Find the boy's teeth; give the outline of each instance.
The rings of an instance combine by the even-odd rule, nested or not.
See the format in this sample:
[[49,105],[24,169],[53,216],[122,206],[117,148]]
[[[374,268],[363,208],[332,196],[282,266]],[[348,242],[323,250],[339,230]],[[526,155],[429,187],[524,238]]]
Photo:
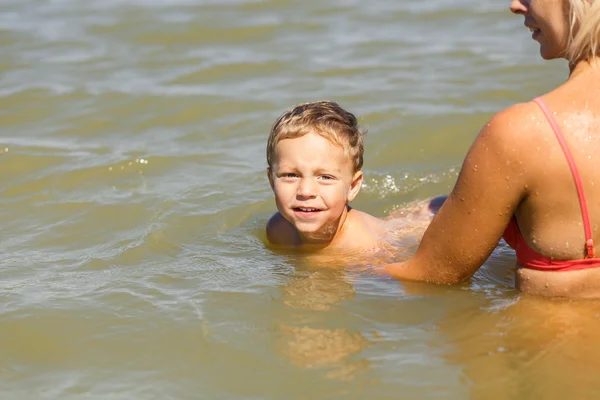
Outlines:
[[316,211],[316,209],[312,208],[306,208],[300,207],[299,209],[304,212],[309,212]]

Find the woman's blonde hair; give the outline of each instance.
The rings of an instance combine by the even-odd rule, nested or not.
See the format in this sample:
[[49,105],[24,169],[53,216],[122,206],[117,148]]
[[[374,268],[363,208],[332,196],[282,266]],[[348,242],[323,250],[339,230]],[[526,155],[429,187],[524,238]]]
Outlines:
[[573,64],[577,62],[591,59],[599,55],[600,29],[600,1],[592,0],[568,0],[570,8],[570,29],[569,44],[566,55],[567,60]]
[[362,168],[364,151],[363,136],[367,133],[359,127],[356,117],[351,113],[345,110],[336,103],[331,101],[318,101],[298,105],[285,112],[276,120],[271,129],[267,144],[267,164],[272,169],[276,153],[276,145],[282,140],[300,137],[312,132],[319,134],[334,144],[342,147],[346,156],[350,157],[353,163],[354,173]]

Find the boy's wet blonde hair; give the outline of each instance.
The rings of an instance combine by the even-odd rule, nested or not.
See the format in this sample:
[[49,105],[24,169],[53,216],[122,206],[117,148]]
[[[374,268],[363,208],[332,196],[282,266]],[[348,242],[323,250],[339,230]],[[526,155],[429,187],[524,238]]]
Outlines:
[[582,0],[568,0],[570,11],[570,26],[569,45],[566,56],[567,60],[573,64],[579,61],[584,61],[589,60],[599,55],[600,29],[600,1]]
[[271,129],[267,144],[267,161],[269,168],[273,167],[276,146],[281,140],[301,137],[311,132],[317,133],[331,142],[343,148],[345,155],[351,158],[355,172],[361,170],[363,163],[363,137],[367,132],[359,127],[355,116],[342,108],[336,103],[331,101],[318,101],[298,105],[285,112],[276,120]]

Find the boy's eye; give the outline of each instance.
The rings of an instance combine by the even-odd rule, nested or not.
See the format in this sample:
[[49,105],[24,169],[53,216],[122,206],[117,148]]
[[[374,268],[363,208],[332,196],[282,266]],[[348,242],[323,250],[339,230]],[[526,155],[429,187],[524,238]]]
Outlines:
[[330,175],[322,175],[320,178],[323,180],[332,180],[336,178]]
[[286,178],[293,178],[297,177],[297,174],[293,173],[283,173],[282,172],[281,177]]

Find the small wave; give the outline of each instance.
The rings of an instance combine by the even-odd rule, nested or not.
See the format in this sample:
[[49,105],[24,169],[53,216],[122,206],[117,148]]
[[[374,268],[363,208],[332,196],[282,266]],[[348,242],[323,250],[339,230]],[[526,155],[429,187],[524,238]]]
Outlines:
[[404,194],[412,192],[421,187],[427,184],[436,183],[455,179],[458,174],[457,169],[453,167],[440,172],[433,172],[422,174],[411,172],[405,172],[396,177],[388,174],[380,178],[371,178],[363,183],[362,190],[367,193],[374,194],[382,198],[386,198],[396,194]]

